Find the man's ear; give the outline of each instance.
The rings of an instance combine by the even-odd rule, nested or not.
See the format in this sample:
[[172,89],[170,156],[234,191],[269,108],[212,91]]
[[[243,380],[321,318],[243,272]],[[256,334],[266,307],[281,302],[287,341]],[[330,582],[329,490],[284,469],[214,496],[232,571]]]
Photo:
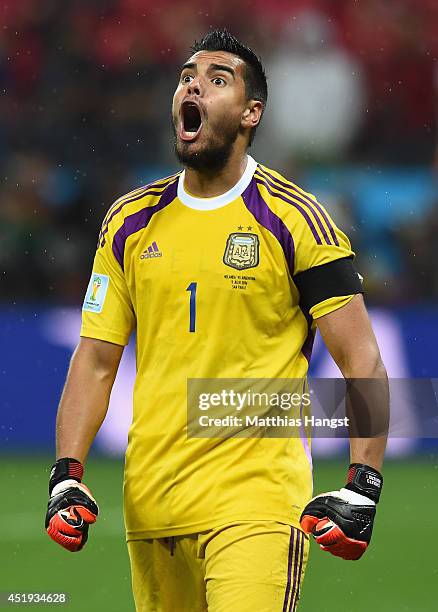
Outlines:
[[241,123],[242,127],[247,128],[255,128],[259,123],[261,119],[264,110],[262,102],[257,100],[250,100],[244,110],[242,116]]

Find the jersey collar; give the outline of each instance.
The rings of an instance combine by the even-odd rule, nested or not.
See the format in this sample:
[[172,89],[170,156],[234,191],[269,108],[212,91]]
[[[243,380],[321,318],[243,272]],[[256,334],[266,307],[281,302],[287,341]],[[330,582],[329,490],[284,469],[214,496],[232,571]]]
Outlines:
[[200,210],[211,210],[223,207],[238,198],[248,186],[251,181],[258,163],[252,157],[248,155],[246,168],[243,174],[237,183],[229,190],[221,195],[209,198],[203,198],[195,197],[186,192],[184,187],[185,173],[185,169],[181,174],[179,178],[177,195],[179,200],[185,205],[190,208]]

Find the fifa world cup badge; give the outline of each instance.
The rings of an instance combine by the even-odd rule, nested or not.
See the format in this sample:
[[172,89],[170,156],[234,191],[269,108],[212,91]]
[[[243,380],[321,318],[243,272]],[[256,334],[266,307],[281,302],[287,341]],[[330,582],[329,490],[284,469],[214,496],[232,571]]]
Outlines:
[[258,235],[249,233],[232,233],[228,237],[223,258],[224,263],[228,266],[240,270],[256,267],[259,263],[259,239]]
[[83,310],[96,313],[100,313],[102,311],[104,304],[109,283],[109,276],[101,274],[93,273],[88,286],[83,305]]

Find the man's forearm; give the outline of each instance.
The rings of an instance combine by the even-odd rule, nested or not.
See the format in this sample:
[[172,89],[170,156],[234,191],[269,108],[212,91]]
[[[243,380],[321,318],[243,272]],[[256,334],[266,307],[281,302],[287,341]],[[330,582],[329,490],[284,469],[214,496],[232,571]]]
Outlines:
[[90,447],[106,415],[111,391],[116,374],[118,365],[123,351],[123,347],[89,339],[81,339],[72,359],[66,382],[59,406],[56,425],[56,450],[57,458],[66,457],[72,457],[83,463],[88,453]]
[[383,462],[387,439],[385,435],[384,437],[372,438],[350,438],[350,458],[351,463],[367,464],[380,472],[382,468]]
[[379,360],[373,369],[352,369],[348,371],[347,383],[349,388],[346,399],[347,415],[350,421],[350,453],[351,463],[367,464],[380,472],[382,467],[387,440],[389,421],[389,389],[387,375],[383,363]]

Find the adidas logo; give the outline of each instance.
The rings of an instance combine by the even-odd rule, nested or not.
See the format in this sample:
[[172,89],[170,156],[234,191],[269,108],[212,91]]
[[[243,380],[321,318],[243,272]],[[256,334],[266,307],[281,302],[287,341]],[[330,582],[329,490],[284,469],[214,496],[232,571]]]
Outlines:
[[155,241],[141,254],[140,259],[146,259],[151,258],[162,257],[162,253],[159,249],[157,244]]

